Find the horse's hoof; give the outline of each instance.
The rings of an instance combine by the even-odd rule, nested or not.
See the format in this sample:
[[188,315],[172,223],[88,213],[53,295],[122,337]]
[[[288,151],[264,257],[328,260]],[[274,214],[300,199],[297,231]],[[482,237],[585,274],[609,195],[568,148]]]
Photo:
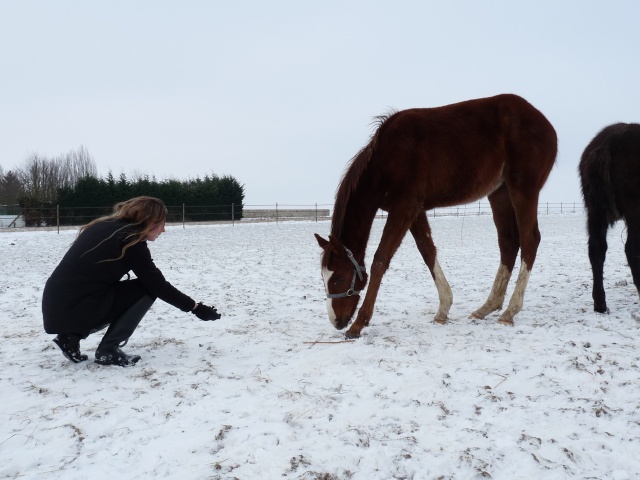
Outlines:
[[447,323],[447,319],[446,318],[444,319],[434,318],[433,323],[440,325],[445,325]]
[[354,339],[356,339],[360,338],[360,334],[347,331],[345,334],[345,339],[349,340]]
[[510,326],[513,327],[514,325],[514,324],[513,320],[507,319],[499,319],[498,322],[498,324],[506,326]]

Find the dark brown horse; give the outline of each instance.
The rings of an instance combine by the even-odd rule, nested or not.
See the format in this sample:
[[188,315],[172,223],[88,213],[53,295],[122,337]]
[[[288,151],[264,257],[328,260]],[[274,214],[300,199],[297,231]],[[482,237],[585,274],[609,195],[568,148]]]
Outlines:
[[602,313],[608,311],[603,283],[603,270],[607,247],[606,235],[608,228],[620,219],[624,219],[628,230],[625,251],[636,289],[640,288],[640,124],[618,123],[605,128],[595,136],[583,152],[579,168],[584,203],[587,210],[588,250],[593,276],[593,284],[592,295],[594,303],[594,310]]
[[435,108],[404,110],[379,119],[379,125],[368,144],[353,158],[337,191],[329,241],[315,235],[320,247],[324,250],[321,263],[327,296],[327,304],[330,320],[337,329],[344,329],[350,322],[368,278],[364,266],[365,251],[373,220],[378,209],[387,210],[388,216],[379,245],[372,262],[370,283],[356,320],[346,333],[349,338],[359,337],[362,329],[369,323],[382,278],[406,232],[410,231],[435,282],[439,297],[439,309],[433,321],[445,324],[452,301],[452,292],[438,261],[426,214],[430,209],[468,203],[488,195],[497,231],[501,262],[487,302],[471,315],[480,319],[502,307],[507,287],[519,249],[521,249],[521,268],[509,305],[499,318],[500,323],[512,325],[514,316],[522,309],[523,298],[540,240],[537,217],[538,196],[556,160],[557,138],[554,128],[542,114],[525,100],[515,95],[500,95]]

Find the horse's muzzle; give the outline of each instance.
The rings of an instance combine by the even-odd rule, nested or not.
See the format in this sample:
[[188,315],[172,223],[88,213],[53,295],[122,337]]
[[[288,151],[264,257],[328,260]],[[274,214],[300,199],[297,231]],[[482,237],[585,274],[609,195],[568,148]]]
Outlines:
[[351,318],[347,318],[345,319],[336,319],[334,323],[335,328],[338,330],[342,330],[348,326],[350,322]]

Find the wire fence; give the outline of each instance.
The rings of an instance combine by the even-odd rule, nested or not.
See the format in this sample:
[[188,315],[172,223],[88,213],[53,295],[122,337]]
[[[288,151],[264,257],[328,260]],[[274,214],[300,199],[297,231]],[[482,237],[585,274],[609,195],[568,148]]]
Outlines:
[[[427,216],[449,216],[472,215],[491,215],[492,211],[488,201],[480,201],[475,203],[451,207],[437,208],[429,211]],[[538,215],[553,214],[567,214],[580,213],[584,212],[584,206],[582,202],[564,202],[554,203],[547,202],[538,204]]]
[[[180,224],[184,227],[188,224],[225,222],[233,224],[237,222],[245,223],[252,222],[274,222],[304,220],[321,221],[331,219],[333,204],[275,204],[256,205],[221,205],[199,206],[178,205],[168,206],[167,224]],[[56,228],[83,225],[98,217],[108,215],[112,212],[112,206],[98,207],[68,207],[54,206],[21,208],[17,205],[0,205],[0,230],[20,228]],[[459,206],[438,208],[427,211],[429,217],[452,216],[491,215],[491,207],[487,200]],[[538,204],[538,215],[583,213],[584,209],[582,202],[567,202],[553,203],[547,202]],[[377,218],[385,218],[387,213],[379,210]]]

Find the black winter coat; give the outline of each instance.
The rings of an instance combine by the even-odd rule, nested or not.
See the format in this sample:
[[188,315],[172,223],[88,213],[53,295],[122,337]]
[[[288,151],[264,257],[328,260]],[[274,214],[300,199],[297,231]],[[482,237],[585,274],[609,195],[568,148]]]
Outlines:
[[45,332],[50,333],[87,333],[93,328],[103,323],[114,302],[116,285],[131,270],[150,294],[186,312],[194,307],[195,301],[172,286],[154,264],[146,240],[128,248],[123,258],[116,260],[120,256],[128,235],[135,232],[135,227],[122,220],[105,220],[86,229],[75,241],[47,281],[43,293],[42,308]]

